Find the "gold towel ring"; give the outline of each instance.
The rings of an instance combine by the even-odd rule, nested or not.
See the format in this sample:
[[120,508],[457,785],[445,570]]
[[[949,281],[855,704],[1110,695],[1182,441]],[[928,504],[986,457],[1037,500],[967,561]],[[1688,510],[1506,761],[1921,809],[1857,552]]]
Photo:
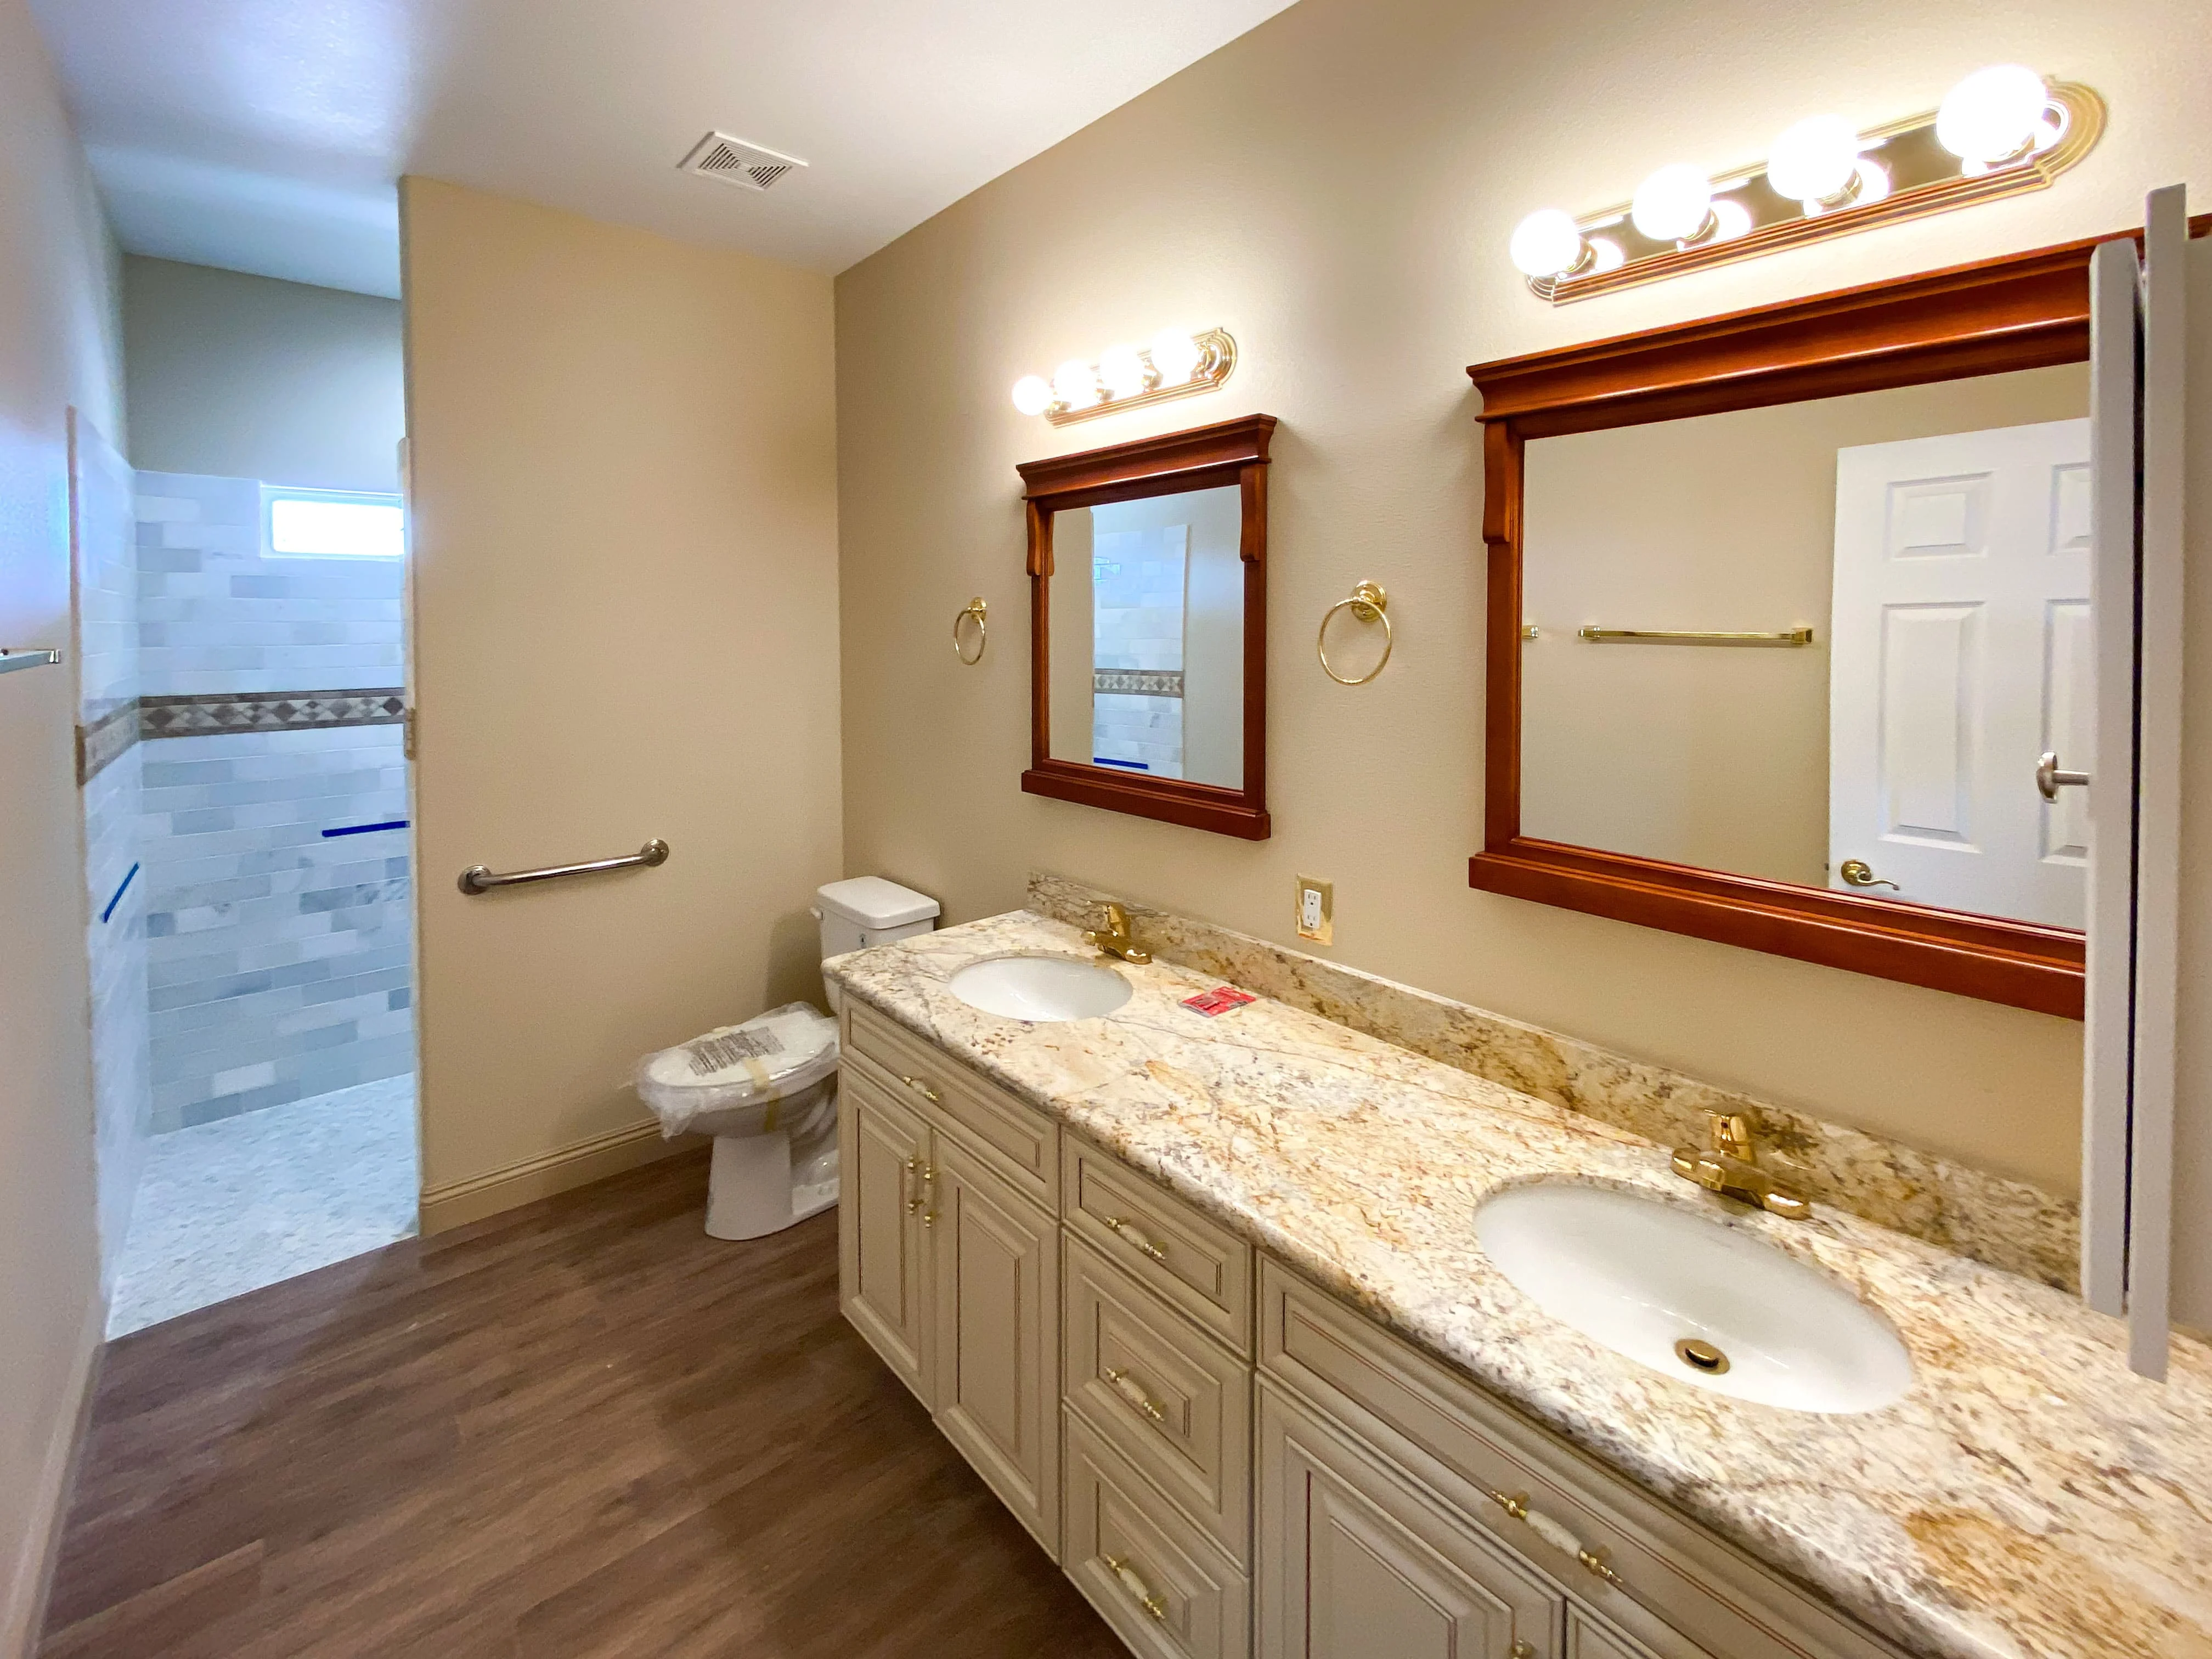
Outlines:
[[[1325,612],[1316,638],[1316,650],[1322,667],[1333,680],[1347,686],[1363,685],[1376,678],[1389,661],[1394,644],[1392,627],[1387,614],[1387,593],[1377,583],[1363,580],[1356,585],[1350,597],[1335,604]],[[1382,623],[1385,635],[1385,646],[1381,658],[1367,675],[1351,679],[1336,672],[1326,655],[1325,636],[1328,623],[1336,611],[1349,608],[1358,621]]]
[[[968,605],[957,613],[952,626],[952,637],[957,655],[963,665],[973,665],[981,660],[988,645],[987,605],[981,597],[970,599]],[[973,658],[966,654],[962,639],[962,623],[971,617],[975,621],[977,634],[977,649]]]

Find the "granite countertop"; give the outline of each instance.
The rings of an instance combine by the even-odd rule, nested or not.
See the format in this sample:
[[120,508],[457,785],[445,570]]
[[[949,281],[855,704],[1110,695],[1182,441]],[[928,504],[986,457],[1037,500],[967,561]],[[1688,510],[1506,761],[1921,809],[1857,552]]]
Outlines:
[[[1568,1110],[1267,999],[1211,1020],[1177,1005],[1215,981],[1173,963],[1112,964],[1133,987],[1130,1001],[1104,1019],[1037,1024],[988,1015],[953,997],[947,981],[969,962],[1020,952],[1094,957],[1074,929],[1024,910],[836,958],[824,969],[841,988],[1084,1133],[1625,1475],[1912,1650],[1965,1659],[2212,1658],[2212,1350],[2177,1340],[2170,1382],[2152,1383],[2126,1370],[2120,1325],[2064,1293],[1820,1206],[1809,1222],[1787,1222],[1710,1197],[1670,1174],[1665,1149]],[[1902,1401],[1875,1413],[1832,1417],[1741,1402],[1635,1364],[1544,1314],[1493,1267],[1475,1240],[1473,1212],[1488,1194],[1518,1182],[1561,1178],[1601,1183],[1700,1208],[1838,1279],[1890,1321],[1912,1355],[1917,1381]]]

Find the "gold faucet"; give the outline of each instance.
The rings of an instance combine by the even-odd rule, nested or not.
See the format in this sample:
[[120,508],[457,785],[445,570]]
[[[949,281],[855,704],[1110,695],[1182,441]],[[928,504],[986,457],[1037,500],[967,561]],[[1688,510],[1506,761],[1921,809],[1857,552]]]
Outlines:
[[1782,1186],[1757,1165],[1750,1121],[1743,1115],[1706,1110],[1711,1127],[1711,1152],[1684,1146],[1673,1150],[1671,1160],[1674,1172],[1710,1191],[1753,1205],[1786,1219],[1805,1219],[1812,1208],[1808,1200]]
[[1149,963],[1152,959],[1150,952],[1138,947],[1133,939],[1127,913],[1119,902],[1110,902],[1106,906],[1108,923],[1106,930],[1086,931],[1084,935],[1085,941],[1103,953],[1111,955],[1133,964]]

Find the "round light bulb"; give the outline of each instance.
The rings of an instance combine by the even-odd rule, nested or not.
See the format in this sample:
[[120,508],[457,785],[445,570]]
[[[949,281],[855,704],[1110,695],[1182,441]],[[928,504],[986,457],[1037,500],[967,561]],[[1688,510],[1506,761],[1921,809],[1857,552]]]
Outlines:
[[1180,386],[1188,383],[1201,361],[1204,353],[1189,333],[1170,329],[1159,331],[1150,343],[1150,356],[1164,386]]
[[1715,222],[1713,238],[1716,242],[1734,240],[1748,233],[1753,228],[1753,218],[1747,208],[1735,198],[1724,197],[1715,200],[1711,209]]
[[1850,185],[1857,166],[1860,140],[1856,131],[1838,116],[1823,115],[1803,119],[1787,129],[1772,142],[1765,171],[1768,185],[1779,195],[1814,205],[1840,194]]
[[1120,398],[1135,396],[1147,389],[1148,370],[1136,347],[1117,343],[1103,353],[1098,366],[1098,374],[1110,396]]
[[1056,400],[1072,409],[1087,408],[1099,399],[1099,387],[1097,374],[1090,365],[1079,360],[1068,360],[1055,370],[1051,385]]
[[1026,416],[1035,416],[1043,413],[1052,402],[1054,395],[1052,386],[1041,376],[1031,374],[1021,378],[1013,386],[1012,394],[1014,405],[1019,412]]
[[1559,276],[1574,267],[1583,256],[1583,241],[1579,229],[1570,214],[1556,209],[1543,209],[1527,216],[1512,232],[1509,250],[1513,264],[1526,276],[1538,279]]
[[2014,64],[1985,68],[1964,77],[1945,97],[1938,111],[1936,131],[1939,143],[1975,171],[2010,157],[2032,142],[2049,99],[2043,79],[2033,70]]
[[1857,203],[1862,205],[1877,203],[1886,198],[1891,192],[1891,179],[1887,170],[1876,162],[1863,159],[1857,165],[1856,172],[1858,181]]
[[1592,270],[1594,274],[1602,274],[1620,268],[1625,263],[1626,254],[1618,242],[1607,238],[1596,237],[1590,239],[1589,244],[1593,259]]
[[1632,199],[1631,217],[1638,232],[1655,241],[1685,241],[1695,237],[1705,228],[1711,209],[1711,187],[1708,177],[1698,168],[1684,162],[1658,167],[1638,185]]

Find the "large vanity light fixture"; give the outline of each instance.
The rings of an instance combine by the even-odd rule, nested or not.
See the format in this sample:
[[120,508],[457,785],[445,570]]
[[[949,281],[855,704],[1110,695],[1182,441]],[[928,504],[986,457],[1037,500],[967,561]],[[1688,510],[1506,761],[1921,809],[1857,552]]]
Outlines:
[[1685,161],[1662,165],[1644,179],[1629,203],[1580,217],[1549,207],[1527,216],[1511,234],[1509,255],[1536,295],[1556,305],[1722,262],[2045,186],[2087,153],[2102,132],[2106,111],[2100,95],[2084,85],[2051,81],[2017,64],[1978,70],[1953,87],[1938,109],[1864,130],[1831,112],[1793,123],[1773,139],[1765,161],[1716,175]]
[[1042,415],[1057,426],[1157,402],[1210,392],[1225,382],[1237,363],[1237,343],[1225,331],[1218,329],[1195,335],[1168,328],[1155,335],[1145,349],[1122,343],[1108,348],[1095,364],[1077,358],[1060,364],[1049,378],[1030,374],[1015,382],[1011,392],[1015,407],[1024,415]]

